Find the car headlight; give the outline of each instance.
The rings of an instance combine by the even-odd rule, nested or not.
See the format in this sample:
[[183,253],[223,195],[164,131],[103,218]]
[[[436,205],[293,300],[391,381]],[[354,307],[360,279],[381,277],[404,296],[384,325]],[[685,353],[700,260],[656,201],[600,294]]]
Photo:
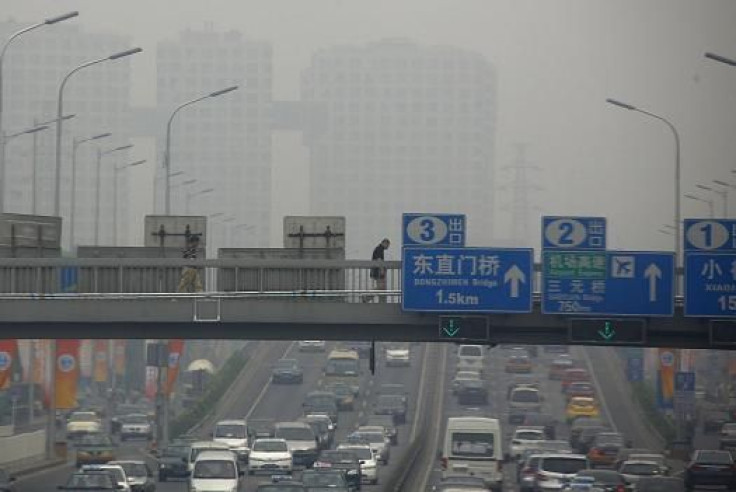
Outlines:
[[164,469],[166,468],[166,464],[161,463],[159,466],[160,469]]

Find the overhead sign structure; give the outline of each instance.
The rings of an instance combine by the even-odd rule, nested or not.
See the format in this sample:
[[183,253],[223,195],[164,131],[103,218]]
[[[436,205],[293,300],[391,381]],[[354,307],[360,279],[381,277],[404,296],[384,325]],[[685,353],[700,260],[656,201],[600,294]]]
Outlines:
[[544,314],[575,314],[653,316],[672,316],[674,312],[674,289],[675,265],[674,253],[662,253],[618,251],[544,251],[542,256],[543,264],[543,293],[542,310]]
[[607,230],[605,217],[567,217],[547,216],[542,218],[543,222],[543,232],[542,245],[543,249],[584,250],[605,250]]
[[684,222],[684,230],[685,252],[701,251],[722,252],[736,251],[736,220],[686,219]]
[[569,322],[568,340],[572,343],[590,343],[610,345],[631,344],[642,344],[645,342],[646,330],[646,320],[629,318],[621,319],[589,318],[571,318]]
[[402,272],[403,292],[402,307],[405,311],[527,313],[532,311],[533,250],[529,249],[425,247],[405,247],[403,251]]
[[736,320],[727,319],[729,320],[710,320],[710,341],[712,345],[719,345],[736,346]]
[[489,331],[488,318],[483,316],[440,316],[439,321],[439,338],[450,340],[473,340],[478,341],[489,339]]
[[406,213],[402,215],[403,231],[403,246],[444,246],[465,247],[467,222],[465,214],[432,214]]

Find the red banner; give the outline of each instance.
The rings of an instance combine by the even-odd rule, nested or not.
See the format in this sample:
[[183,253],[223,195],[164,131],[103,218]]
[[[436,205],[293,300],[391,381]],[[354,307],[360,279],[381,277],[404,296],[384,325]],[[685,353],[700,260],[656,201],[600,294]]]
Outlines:
[[15,366],[18,355],[18,347],[17,340],[13,339],[0,340],[0,390],[5,390],[9,389],[12,382],[13,370]]
[[165,394],[169,397],[172,393],[178,376],[180,364],[180,360],[183,354],[184,346],[184,340],[178,339],[170,339],[168,346],[169,355]]
[[55,386],[56,406],[57,409],[73,409],[77,407],[76,395],[79,376],[79,340],[56,340]]
[[93,381],[100,383],[108,382],[108,358],[107,356],[109,340],[94,340],[94,368]]
[[115,372],[119,377],[125,374],[126,347],[126,340],[114,340],[114,368]]

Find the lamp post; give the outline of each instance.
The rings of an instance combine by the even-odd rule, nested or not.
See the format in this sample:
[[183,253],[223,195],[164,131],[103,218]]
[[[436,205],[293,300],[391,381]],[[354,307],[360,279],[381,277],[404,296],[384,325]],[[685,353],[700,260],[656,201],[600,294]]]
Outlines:
[[[32,147],[32,177],[31,181],[32,193],[32,214],[37,215],[37,193],[38,189],[37,182],[37,176],[38,172],[37,165],[38,136],[38,132],[34,132],[32,138],[33,138]],[[56,123],[56,119],[43,122],[39,122],[34,119],[34,127],[45,126]],[[75,114],[66,115],[61,118],[64,120],[68,120],[74,118]]]
[[140,160],[121,166],[114,167],[113,178],[113,246],[117,246],[118,224],[118,174],[122,171],[129,168],[144,164],[148,161],[144,159],[145,160]]
[[75,244],[75,227],[76,205],[76,163],[77,150],[79,146],[85,143],[95,141],[109,137],[113,134],[109,133],[102,133],[86,138],[74,138],[72,148],[72,166],[71,185],[70,208],[70,223],[69,246],[69,250],[71,251]]
[[54,209],[54,215],[59,216],[60,212],[60,195],[61,173],[62,132],[63,96],[64,89],[71,76],[83,69],[106,61],[114,61],[140,52],[143,50],[138,47],[113,54],[109,56],[100,58],[82,63],[67,73],[63,79],[59,87],[57,101],[57,115],[56,138],[55,169]]
[[680,137],[676,128],[670,121],[659,115],[615,99],[607,98],[606,102],[617,107],[640,113],[663,122],[671,131],[674,137],[675,149],[674,191],[674,216],[675,236],[674,234],[676,267],[677,268],[681,261],[681,194],[680,190],[681,186],[681,164]]
[[720,63],[734,67],[736,67],[736,60],[720,55],[711,52],[707,52],[703,55],[707,58]]
[[[7,135],[5,134],[0,134],[0,209],[0,213],[4,212],[4,208],[6,180],[5,176],[6,174],[6,159],[5,155],[7,142],[23,135],[31,134],[34,135],[49,128],[49,127],[45,125],[43,126],[35,126],[31,128]],[[34,156],[34,165],[35,163],[35,154]]]
[[185,215],[190,215],[190,208],[191,200],[195,197],[214,192],[214,187],[205,189],[193,192],[187,192],[185,199]]
[[[172,190],[175,189],[187,187],[197,183],[197,179],[196,178],[192,178],[192,179],[185,180],[177,184],[172,185]],[[185,191],[185,195],[184,200],[186,197],[186,193]]]
[[94,238],[95,246],[99,246],[100,211],[101,172],[101,165],[102,157],[112,153],[129,149],[133,147],[132,143],[127,145],[121,146],[103,152],[98,147],[97,154],[96,179],[95,191],[96,189],[95,208],[95,219]]
[[698,188],[702,190],[711,192],[711,193],[719,196],[723,202],[724,208],[724,213],[723,218],[725,218],[727,214],[727,190],[721,190],[717,189],[701,184],[696,184],[696,188]]
[[167,123],[166,134],[164,162],[164,166],[166,179],[165,186],[165,215],[170,215],[170,201],[171,153],[171,135],[172,125],[174,118],[179,111],[186,107],[209,98],[217,97],[228,93],[237,90],[239,86],[231,86],[191,100],[184,102],[174,109]]
[[709,206],[709,216],[711,219],[715,217],[714,210],[714,199],[707,199],[691,194],[684,194],[685,198],[687,198],[691,200],[700,202],[705,203]]
[[[75,17],[79,15],[77,11],[73,11],[61,15],[46,19],[40,22],[28,26],[12,34],[6,41],[0,50],[0,136],[4,134],[3,123],[3,101],[4,97],[3,88],[3,63],[6,52],[10,45],[15,39],[24,34],[44,26],[56,24]],[[4,200],[4,195],[1,191],[5,186],[4,179],[0,186],[0,213],[5,212],[2,207]],[[0,173],[2,173],[4,178],[4,161],[0,163]],[[0,146],[4,147],[5,142],[0,139]],[[0,156],[4,155],[4,150],[0,148]]]
[[728,215],[728,194],[730,189],[736,189],[736,185],[725,181],[719,180],[713,180],[713,183],[720,186],[724,188],[723,190],[713,190],[717,193],[722,197],[723,203],[723,218],[726,218]]

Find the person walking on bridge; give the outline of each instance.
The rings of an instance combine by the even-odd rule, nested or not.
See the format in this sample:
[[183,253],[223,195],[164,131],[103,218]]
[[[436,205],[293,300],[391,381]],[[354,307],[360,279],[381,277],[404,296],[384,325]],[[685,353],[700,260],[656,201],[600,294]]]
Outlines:
[[[203,285],[197,268],[193,267],[184,267],[178,288],[178,292],[199,292],[203,291]],[[186,248],[183,252],[183,258],[189,260],[196,260],[199,246],[199,235],[191,235],[188,239]]]
[[[374,290],[386,290],[387,288],[386,268],[382,266],[380,267],[375,267],[371,268],[370,275],[374,282]],[[389,247],[390,243],[389,239],[385,238],[375,247],[373,251],[371,261],[385,261],[384,254]],[[377,296],[378,302],[385,302],[386,300],[385,296]]]

